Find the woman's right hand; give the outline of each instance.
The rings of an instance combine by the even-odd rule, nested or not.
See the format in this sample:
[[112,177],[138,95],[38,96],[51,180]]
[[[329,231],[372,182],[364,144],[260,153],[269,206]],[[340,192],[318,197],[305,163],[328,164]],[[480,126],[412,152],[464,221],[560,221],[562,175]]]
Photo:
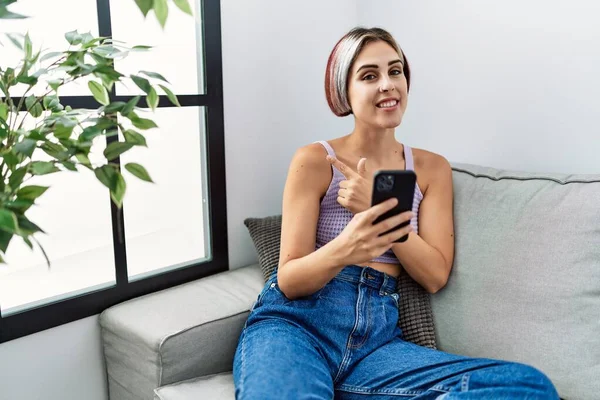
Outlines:
[[[365,263],[380,256],[390,249],[396,240],[413,231],[410,223],[413,213],[409,211],[388,218],[374,225],[373,222],[381,215],[395,207],[398,199],[392,198],[355,215],[345,228],[333,241],[335,245],[336,256],[339,260],[339,265],[349,265]],[[408,225],[381,236],[380,235],[406,221],[410,221]]]

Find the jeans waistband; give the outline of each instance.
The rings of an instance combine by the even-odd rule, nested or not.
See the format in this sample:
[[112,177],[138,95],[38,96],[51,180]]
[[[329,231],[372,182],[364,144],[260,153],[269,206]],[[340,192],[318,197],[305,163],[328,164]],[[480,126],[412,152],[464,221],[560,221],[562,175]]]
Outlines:
[[397,279],[392,276],[385,273],[369,267],[365,267],[354,265],[348,265],[339,272],[334,279],[339,279],[356,283],[362,283],[375,289],[380,291],[384,291],[390,293],[395,292],[397,287]]

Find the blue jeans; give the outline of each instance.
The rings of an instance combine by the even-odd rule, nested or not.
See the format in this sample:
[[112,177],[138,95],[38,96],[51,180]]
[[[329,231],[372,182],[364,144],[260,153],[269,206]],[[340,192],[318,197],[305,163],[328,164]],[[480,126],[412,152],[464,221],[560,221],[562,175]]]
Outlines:
[[252,400],[349,399],[377,400],[382,399],[558,399],[557,392],[548,378],[538,370],[528,365],[491,359],[465,357],[423,347],[404,341],[398,323],[398,297],[395,278],[369,267],[347,266],[325,286],[314,294],[291,301],[278,288],[276,274],[271,277],[258,297],[241,334],[235,356],[233,369],[236,399]]

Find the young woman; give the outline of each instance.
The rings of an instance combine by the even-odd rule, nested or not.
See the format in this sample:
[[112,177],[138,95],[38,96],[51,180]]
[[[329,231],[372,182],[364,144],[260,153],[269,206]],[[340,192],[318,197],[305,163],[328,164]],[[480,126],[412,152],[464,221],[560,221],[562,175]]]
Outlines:
[[[314,143],[299,149],[291,162],[284,192],[280,263],[277,271],[269,280],[255,303],[241,335],[234,361],[234,378],[237,399],[385,399],[398,398],[431,399],[557,399],[558,395],[547,377],[531,366],[498,360],[471,358],[429,349],[404,341],[398,325],[398,296],[395,292],[398,277],[406,272],[430,293],[435,293],[447,283],[454,255],[452,175],[450,165],[444,157],[424,150],[413,149],[395,139],[395,130],[401,123],[407,104],[411,70],[403,52],[389,33],[381,29],[355,28],[342,37],[330,54],[325,77],[326,96],[330,107],[337,116],[353,115],[355,127],[348,135],[333,140]],[[417,176],[412,212],[407,212],[375,224],[374,220],[397,204],[395,199],[370,207],[373,173],[381,169],[414,170]],[[407,220],[410,224],[391,233],[380,235]],[[393,241],[407,234],[409,239],[399,244]]]

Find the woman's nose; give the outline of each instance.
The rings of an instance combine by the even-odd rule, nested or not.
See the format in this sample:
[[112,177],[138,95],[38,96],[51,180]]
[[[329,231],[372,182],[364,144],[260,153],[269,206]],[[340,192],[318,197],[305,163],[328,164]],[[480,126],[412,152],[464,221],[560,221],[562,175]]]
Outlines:
[[390,90],[394,90],[394,87],[392,82],[391,81],[391,80],[384,78],[381,83],[380,90],[382,92],[386,92]]

